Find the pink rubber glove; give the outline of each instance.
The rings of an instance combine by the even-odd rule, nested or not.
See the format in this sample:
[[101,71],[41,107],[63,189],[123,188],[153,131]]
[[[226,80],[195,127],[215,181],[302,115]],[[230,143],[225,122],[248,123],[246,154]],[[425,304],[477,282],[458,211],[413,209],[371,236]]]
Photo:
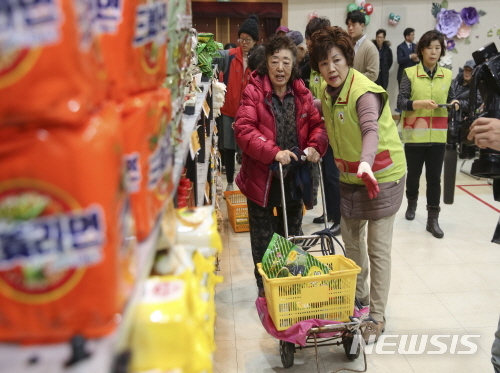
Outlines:
[[372,172],[370,165],[366,162],[361,162],[358,168],[357,177],[361,179],[364,183],[367,189],[369,198],[371,199],[376,198],[380,190],[379,189],[378,183]]

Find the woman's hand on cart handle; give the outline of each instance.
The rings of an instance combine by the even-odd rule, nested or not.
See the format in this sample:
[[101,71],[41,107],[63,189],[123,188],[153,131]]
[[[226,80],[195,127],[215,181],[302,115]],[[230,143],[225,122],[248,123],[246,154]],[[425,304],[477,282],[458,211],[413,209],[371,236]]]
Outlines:
[[297,162],[298,160],[298,156],[291,151],[287,150],[282,150],[278,152],[275,157],[275,161],[279,162],[283,165],[286,165],[290,163],[291,162],[291,158],[294,158]]
[[309,147],[305,149],[304,152],[306,155],[306,160],[312,162],[317,163],[320,159],[321,157],[319,153],[316,149],[312,147]]
[[371,167],[367,162],[361,162],[358,167],[357,177],[361,179],[364,183],[368,191],[368,195],[370,199],[376,198],[380,190],[379,189],[378,183],[372,172]]

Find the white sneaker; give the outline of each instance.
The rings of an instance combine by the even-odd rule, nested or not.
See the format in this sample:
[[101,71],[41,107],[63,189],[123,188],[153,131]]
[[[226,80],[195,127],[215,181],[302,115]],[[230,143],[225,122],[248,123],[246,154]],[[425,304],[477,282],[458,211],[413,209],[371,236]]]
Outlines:
[[233,191],[234,189],[233,183],[228,183],[226,189],[226,191]]

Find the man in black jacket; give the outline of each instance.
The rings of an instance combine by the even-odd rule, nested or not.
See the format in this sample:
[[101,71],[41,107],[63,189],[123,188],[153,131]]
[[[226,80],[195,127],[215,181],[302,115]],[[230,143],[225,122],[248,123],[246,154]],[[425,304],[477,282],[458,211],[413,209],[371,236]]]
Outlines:
[[406,28],[404,31],[404,35],[405,41],[397,46],[397,61],[399,65],[397,77],[398,82],[398,86],[400,85],[403,71],[407,68],[416,65],[419,61],[416,51],[417,45],[413,43],[414,39],[414,28]]
[[[468,115],[469,103],[469,99],[470,81],[475,64],[474,60],[468,60],[464,65],[463,69],[459,69],[459,72],[455,79],[452,82],[450,90],[450,100],[459,102],[463,120]],[[479,91],[477,93],[477,100],[478,106],[481,105],[482,101]]]
[[377,48],[379,52],[379,57],[380,63],[378,79],[374,82],[379,85],[386,90],[387,90],[389,79],[389,71],[392,65],[393,61],[393,56],[392,51],[390,48],[390,42],[385,40],[386,35],[386,31],[383,29],[379,29],[376,33],[376,38],[373,42]]

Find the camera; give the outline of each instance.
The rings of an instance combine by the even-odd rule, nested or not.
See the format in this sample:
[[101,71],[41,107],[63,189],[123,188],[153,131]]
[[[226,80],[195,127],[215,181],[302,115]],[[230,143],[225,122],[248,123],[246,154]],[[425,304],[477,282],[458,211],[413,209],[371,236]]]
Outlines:
[[[493,179],[493,194],[495,201],[500,201],[500,152],[489,148],[479,149],[473,141],[467,139],[472,124],[478,117],[500,118],[500,55],[494,43],[490,43],[476,51],[472,55],[476,64],[469,85],[469,105],[467,113],[463,116],[453,107],[450,111],[448,125],[447,141],[444,162],[443,189],[443,200],[445,204],[452,204],[454,200],[455,182],[457,163],[457,157],[461,159],[474,159],[470,172],[471,176]],[[500,244],[500,220],[492,241]],[[478,115],[479,110],[478,103],[478,91],[483,99],[482,113]]]
[[[495,200],[500,202],[500,152],[492,149],[478,149],[474,142],[467,139],[471,124],[479,117],[500,118],[500,56],[494,43],[490,43],[472,54],[476,64],[470,81],[469,100],[469,107],[464,120],[459,112],[452,108],[449,115],[447,141],[444,164],[444,181],[443,200],[445,204],[452,204],[454,199],[455,182],[457,162],[457,157],[461,159],[475,159],[478,152],[478,158],[474,160],[471,169],[471,175],[483,178],[493,179],[493,191]],[[479,110],[477,96],[479,91],[483,99],[483,108],[482,113],[478,115]]]

